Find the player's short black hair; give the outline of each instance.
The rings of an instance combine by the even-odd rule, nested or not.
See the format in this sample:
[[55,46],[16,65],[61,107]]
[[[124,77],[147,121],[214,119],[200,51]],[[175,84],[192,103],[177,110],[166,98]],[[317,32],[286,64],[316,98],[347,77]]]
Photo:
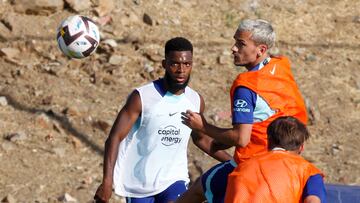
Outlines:
[[187,39],[182,37],[176,37],[167,41],[165,45],[165,56],[167,56],[169,52],[174,51],[191,51],[192,54],[193,50],[193,46],[191,42]]

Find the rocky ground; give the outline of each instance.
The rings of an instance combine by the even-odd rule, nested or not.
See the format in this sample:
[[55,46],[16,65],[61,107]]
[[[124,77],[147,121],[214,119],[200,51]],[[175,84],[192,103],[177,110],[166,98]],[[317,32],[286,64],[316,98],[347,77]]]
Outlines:
[[[360,131],[360,61],[359,56],[360,2],[356,0],[337,1],[333,0],[194,0],[190,1],[172,0],[153,0],[149,1],[135,0],[84,0],[80,3],[75,0],[0,0],[0,198],[12,202],[90,202],[95,191],[102,178],[102,166],[103,144],[118,111],[133,88],[163,75],[161,64],[164,43],[171,37],[182,36],[189,38],[195,45],[194,66],[191,85],[202,94],[206,102],[206,117],[219,126],[230,126],[228,92],[232,81],[237,73],[244,69],[233,67],[230,48],[233,42],[232,36],[240,20],[246,18],[262,18],[272,22],[276,30],[278,42],[272,52],[288,56],[292,62],[293,72],[306,101],[310,116],[309,128],[313,136],[307,144],[304,156],[325,172],[327,183],[350,184],[360,185],[359,139]],[[75,14],[82,14],[90,17],[98,23],[101,32],[102,40],[96,54],[81,60],[69,60],[58,50],[55,38],[57,25],[66,17]],[[189,161],[192,180],[216,162],[190,144]],[[123,202],[120,198],[113,197],[112,202]]]

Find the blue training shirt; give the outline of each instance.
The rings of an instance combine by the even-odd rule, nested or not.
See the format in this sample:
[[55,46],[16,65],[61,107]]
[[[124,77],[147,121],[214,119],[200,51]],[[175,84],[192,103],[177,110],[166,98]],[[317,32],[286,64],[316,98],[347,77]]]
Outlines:
[[323,177],[319,174],[315,174],[317,175],[310,176],[310,178],[308,179],[303,191],[303,198],[304,198],[310,195],[314,195],[320,198],[321,202],[322,203],[326,203],[326,193],[325,186],[323,181]]

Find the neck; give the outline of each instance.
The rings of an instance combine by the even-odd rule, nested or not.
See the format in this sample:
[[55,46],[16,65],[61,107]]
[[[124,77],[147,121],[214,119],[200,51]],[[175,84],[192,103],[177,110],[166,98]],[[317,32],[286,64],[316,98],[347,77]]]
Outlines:
[[184,93],[185,91],[185,87],[187,86],[183,87],[178,86],[174,85],[170,85],[171,81],[170,82],[168,78],[165,74],[164,80],[163,78],[163,83],[166,91],[168,91],[175,95],[180,95]]
[[274,147],[274,148],[270,150],[272,151],[285,151],[289,153],[299,155],[301,153],[301,149],[295,150],[287,150],[283,148],[279,147]]
[[245,66],[247,70],[250,70],[263,61],[268,57],[270,56],[266,53],[261,56],[257,57],[257,59],[252,63],[250,63]]

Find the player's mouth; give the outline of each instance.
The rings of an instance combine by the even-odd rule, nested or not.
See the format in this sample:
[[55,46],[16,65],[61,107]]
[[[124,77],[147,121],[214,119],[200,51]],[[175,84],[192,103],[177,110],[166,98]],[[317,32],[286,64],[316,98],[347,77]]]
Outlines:
[[179,76],[175,78],[176,80],[176,82],[181,84],[185,82],[186,81],[186,77]]

